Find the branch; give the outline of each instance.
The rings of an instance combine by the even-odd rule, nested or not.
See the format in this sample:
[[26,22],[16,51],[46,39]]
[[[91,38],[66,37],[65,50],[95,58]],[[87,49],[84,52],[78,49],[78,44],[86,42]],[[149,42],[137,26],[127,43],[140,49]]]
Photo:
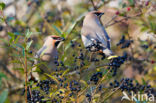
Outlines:
[[25,102],[27,103],[27,52],[25,48],[25,59],[24,57],[25,61],[24,59],[25,64],[24,62],[25,66],[24,70],[25,76]]
[[94,10],[96,10],[97,12],[97,8],[94,3],[93,0],[90,0],[93,6]]
[[[112,19],[114,20],[114,22],[105,26],[106,28],[115,24],[123,22],[125,20],[127,20],[138,16],[142,15],[142,12],[139,13],[133,16],[128,16],[120,20],[116,21],[114,19],[116,18]],[[111,21],[112,21],[112,20],[111,19]]]

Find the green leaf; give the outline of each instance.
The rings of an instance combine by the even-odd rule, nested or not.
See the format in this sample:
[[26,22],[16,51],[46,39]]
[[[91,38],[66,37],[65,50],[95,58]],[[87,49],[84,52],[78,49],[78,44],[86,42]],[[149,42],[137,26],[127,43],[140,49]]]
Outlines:
[[8,89],[7,89],[3,91],[0,96],[0,103],[4,103],[7,98],[8,94]]
[[27,43],[26,49],[27,51],[30,47],[33,41],[32,39],[31,41]]
[[60,82],[56,79],[57,78],[53,76],[46,73],[43,73],[46,75],[57,82],[58,83]]
[[17,70],[24,71],[24,69],[22,68],[14,68],[12,69]]
[[0,3],[0,10],[3,10],[5,7],[5,3],[1,2]]
[[147,84],[144,79],[143,77],[142,79],[142,83],[143,85],[147,85]]
[[88,85],[86,81],[82,80],[80,80],[80,83],[83,83],[87,88]]
[[63,76],[67,74],[70,70],[71,69],[68,69],[64,71],[62,75]]
[[14,33],[10,32],[8,32],[8,35],[13,38],[15,37]]
[[130,6],[134,6],[134,0],[128,0],[130,4]]
[[33,33],[29,31],[29,28],[26,33],[26,37],[25,35],[26,39],[30,38],[30,37],[32,34]]
[[0,17],[0,22],[4,22],[4,18]]
[[15,44],[15,46],[21,48],[22,50],[22,55],[25,56],[25,48],[23,47],[24,45],[23,46],[19,44]]
[[122,6],[122,8],[125,8],[127,6],[126,3],[123,3]]
[[57,31],[58,35],[61,35],[62,33],[60,29],[54,25],[51,26]]
[[17,36],[14,42],[16,44],[18,41],[20,37],[21,36]]
[[2,78],[6,78],[7,80],[7,76],[5,74],[1,73],[0,74],[0,80]]

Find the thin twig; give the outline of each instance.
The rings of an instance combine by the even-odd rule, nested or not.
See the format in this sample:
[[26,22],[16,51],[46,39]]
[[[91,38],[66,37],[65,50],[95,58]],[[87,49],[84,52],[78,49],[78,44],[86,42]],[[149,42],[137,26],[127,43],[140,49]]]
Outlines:
[[97,8],[94,3],[93,0],[90,0],[93,6],[94,10],[97,10]]
[[25,48],[25,59],[24,57],[25,61],[25,66],[24,70],[25,76],[25,102],[27,103],[27,52]]
[[136,17],[142,15],[142,11],[141,13],[139,13],[133,16],[128,16],[120,20],[116,21],[115,21],[112,23],[105,26],[106,28],[115,24],[120,23],[125,20],[129,20],[128,19]]
[[108,25],[119,16],[115,15],[111,18],[111,20],[106,23],[104,27],[108,27],[106,26]]
[[118,91],[120,88],[119,87],[115,89],[115,91],[111,92],[102,102],[103,103],[105,103],[106,100],[115,93],[116,93],[116,91]]

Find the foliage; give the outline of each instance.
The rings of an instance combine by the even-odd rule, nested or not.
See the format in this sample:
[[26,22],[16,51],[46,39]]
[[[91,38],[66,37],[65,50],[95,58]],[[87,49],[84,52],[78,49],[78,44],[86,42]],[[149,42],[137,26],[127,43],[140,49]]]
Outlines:
[[[0,103],[5,103],[7,98],[12,102],[24,102],[24,96],[26,96],[25,100],[30,103],[34,102],[47,103],[55,102],[70,103],[70,102],[83,103],[89,102],[93,103],[114,102],[114,100],[122,96],[123,90],[130,95],[130,91],[146,93],[149,95],[153,93],[156,97],[155,87],[156,67],[156,51],[155,53],[156,45],[156,18],[153,1],[148,1],[126,0],[121,0],[119,7],[114,9],[110,7],[107,8],[114,11],[111,18],[109,19],[104,18],[105,27],[109,29],[115,25],[120,32],[112,42],[112,49],[118,57],[109,60],[103,55],[96,52],[92,52],[89,48],[85,48],[82,43],[80,33],[82,25],[83,19],[87,12],[96,8],[99,10],[104,10],[106,4],[111,2],[111,0],[93,0],[92,4],[90,1],[80,3],[81,5],[68,6],[65,1],[59,1],[56,5],[47,0],[26,0],[25,4],[29,12],[24,14],[22,17],[18,16],[18,9],[14,16],[8,16],[4,15],[4,10],[8,7],[4,3],[0,3],[0,11],[2,15],[1,17],[0,32],[5,35],[0,35],[4,39],[0,38],[1,44],[0,48],[5,52],[0,55],[0,70],[2,67],[2,73],[0,73],[0,90],[3,90],[0,93]],[[31,75],[32,68],[37,67],[42,64],[46,65],[46,62],[41,62],[35,65],[33,63],[36,59],[34,56],[44,42],[43,38],[49,35],[57,35],[65,38],[66,40],[58,46],[59,57],[55,61],[57,68],[51,72],[45,73],[40,75],[40,81],[36,81]],[[147,33],[152,39],[141,40],[138,35],[141,35],[141,33]],[[23,97],[18,100],[11,99],[12,94],[21,97]],[[98,44],[93,44],[97,50],[100,48]],[[22,90],[22,95],[19,95],[18,89]],[[139,30],[139,34],[133,33],[133,31]],[[133,73],[124,73],[130,69]],[[110,34],[117,30],[115,29],[111,29]],[[40,73],[42,72],[39,68],[35,71]],[[7,81],[11,89],[4,83]],[[127,75],[131,75],[129,79]]]

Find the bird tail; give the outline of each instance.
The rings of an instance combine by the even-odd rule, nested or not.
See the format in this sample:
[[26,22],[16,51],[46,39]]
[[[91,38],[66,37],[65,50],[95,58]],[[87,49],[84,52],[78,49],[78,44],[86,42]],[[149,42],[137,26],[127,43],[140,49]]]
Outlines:
[[106,55],[107,59],[112,59],[118,57],[118,56],[113,53],[110,49],[105,49],[104,48],[103,53]]

